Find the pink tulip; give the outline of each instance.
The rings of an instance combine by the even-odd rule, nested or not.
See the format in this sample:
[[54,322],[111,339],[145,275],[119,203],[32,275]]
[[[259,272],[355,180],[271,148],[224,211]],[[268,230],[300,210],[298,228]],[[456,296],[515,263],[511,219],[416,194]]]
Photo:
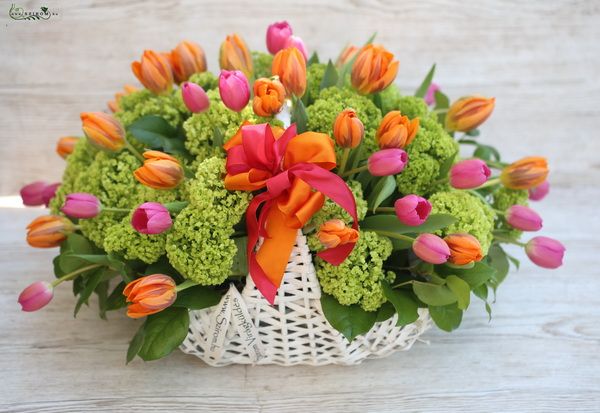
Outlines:
[[286,42],[288,38],[292,35],[292,28],[286,21],[282,21],[271,24],[267,29],[266,38],[267,48],[270,53],[274,55],[275,54],[285,47]]
[[546,197],[549,192],[550,188],[550,184],[547,180],[545,181],[539,185],[533,188],[529,189],[529,199],[533,201],[540,201]]
[[417,226],[423,224],[427,219],[431,211],[432,207],[428,200],[416,195],[412,194],[396,200],[394,204],[395,211],[399,221],[406,225],[413,226]]
[[44,204],[43,192],[48,185],[46,182],[41,181],[37,181],[24,186],[21,188],[20,193],[22,200],[23,204],[27,206],[39,206]]
[[372,176],[387,176],[400,173],[405,167],[408,161],[408,155],[404,150],[397,148],[381,149],[373,154],[368,158],[368,169]]
[[435,92],[439,91],[441,87],[437,84],[432,82],[428,88],[426,93],[424,99],[428,106],[429,105],[433,105],[436,103],[435,96]]
[[234,111],[239,112],[246,106],[250,98],[250,90],[248,81],[243,72],[237,70],[233,71],[222,70],[219,79],[219,90],[221,98],[226,107]]
[[184,82],[181,87],[182,97],[184,102],[186,106],[191,112],[195,113],[199,113],[204,111],[208,109],[210,104],[209,98],[206,93],[202,87],[194,83],[188,82]]
[[43,202],[46,206],[47,207],[52,199],[55,197],[58,187],[60,187],[61,183],[59,182],[47,185],[44,189],[42,193],[42,198]]
[[172,220],[168,209],[160,203],[152,202],[147,202],[140,205],[133,213],[131,223],[133,228],[137,231],[143,234],[159,234],[168,230],[172,225]]
[[450,249],[443,239],[433,234],[426,233],[418,236],[414,241],[412,247],[413,251],[417,256],[417,257],[426,262],[434,264],[443,264],[450,258]]
[[62,212],[71,217],[86,219],[95,217],[101,212],[101,204],[97,197],[88,193],[73,193],[67,195],[64,203],[61,209]]
[[478,187],[485,183],[491,174],[491,171],[485,162],[479,159],[470,159],[459,162],[452,166],[450,173],[450,183],[452,187],[459,189],[470,189]]
[[506,211],[506,219],[509,225],[521,231],[539,231],[542,227],[542,218],[532,209],[522,205],[513,205]]
[[565,247],[558,241],[548,237],[541,236],[537,236],[528,241],[525,247],[525,251],[530,260],[535,264],[544,268],[553,269],[561,267],[565,251]]
[[38,281],[33,283],[24,289],[19,296],[18,301],[22,308],[22,311],[29,312],[36,311],[47,305],[53,297],[53,287],[49,282]]
[[292,47],[294,47],[298,49],[303,55],[306,62],[308,59],[308,54],[307,49],[304,42],[303,41],[300,37],[291,35],[288,39],[287,39],[285,44],[285,48]]

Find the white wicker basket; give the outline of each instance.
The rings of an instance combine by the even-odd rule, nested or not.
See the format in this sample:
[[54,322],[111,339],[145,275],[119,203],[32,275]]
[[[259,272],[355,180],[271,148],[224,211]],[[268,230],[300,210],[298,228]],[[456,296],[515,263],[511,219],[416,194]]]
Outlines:
[[211,366],[223,366],[231,364],[274,364],[288,366],[300,364],[315,365],[337,364],[348,365],[358,364],[366,359],[385,357],[393,352],[409,350],[413,344],[432,324],[426,309],[420,309],[418,321],[403,327],[396,327],[396,315],[386,321],[376,323],[369,332],[356,338],[350,343],[337,331],[331,327],[323,315],[320,302],[321,292],[305,237],[299,233],[273,307],[262,297],[249,276],[241,295],[233,287],[218,306],[190,312],[190,325],[188,334],[180,348],[186,353],[195,355]]

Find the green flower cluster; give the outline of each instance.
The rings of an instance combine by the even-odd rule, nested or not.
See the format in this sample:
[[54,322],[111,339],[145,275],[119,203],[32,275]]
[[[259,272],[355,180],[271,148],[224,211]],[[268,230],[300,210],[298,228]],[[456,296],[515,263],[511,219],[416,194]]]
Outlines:
[[[352,224],[352,219],[346,211],[330,199],[326,199],[325,203],[321,210],[314,214],[307,226],[307,228],[318,230],[321,225],[327,221],[333,219],[341,219],[348,224]],[[367,202],[363,197],[362,185],[357,181],[351,180],[346,182],[355,197],[359,221],[365,218],[368,209]]]
[[[513,190],[502,186],[502,187],[493,193],[493,207],[500,211],[505,211],[514,205],[528,205],[528,190]],[[499,217],[498,224],[498,228],[508,231],[508,236],[512,238],[520,238],[522,231],[515,229],[507,224],[505,219],[503,217]]]
[[218,78],[211,72],[206,71],[204,72],[196,73],[191,76],[187,81],[197,84],[203,88],[207,92],[212,89],[218,89]]
[[[316,272],[323,291],[333,296],[343,305],[359,304],[366,311],[375,311],[386,301],[381,284],[383,280],[391,282],[395,279],[395,273],[383,270],[383,262],[392,254],[392,245],[389,239],[370,231],[361,231],[359,239],[353,251],[345,261],[338,266],[332,265],[317,257],[315,259]],[[316,236],[310,236],[309,241],[309,247],[313,250],[319,249],[320,244]]]
[[150,235],[138,233],[131,225],[131,213],[121,221],[107,228],[103,246],[106,251],[110,253],[116,253],[129,260],[138,259],[148,264],[154,263],[165,253],[166,233]]
[[[406,149],[409,160],[407,166],[396,178],[397,186],[400,193],[405,194],[412,194],[425,195],[433,191],[435,182],[439,177],[441,166],[451,157],[455,156],[458,151],[458,145],[433,116],[422,116],[420,120],[420,128],[412,143]],[[407,99],[402,97],[403,106],[399,107],[402,113],[406,113],[412,118],[415,113],[419,115],[420,112],[415,112],[419,105],[414,103],[416,98]]]
[[166,240],[166,250],[169,261],[183,276],[203,285],[218,285],[225,281],[229,275],[237,250],[236,244],[233,238],[235,224],[239,222],[245,212],[251,198],[250,192],[230,191],[224,188],[225,161],[217,157],[212,157],[200,163],[195,178],[189,185],[190,204],[178,214]]
[[399,102],[402,97],[400,90],[394,83],[380,92],[381,103],[383,115],[384,115],[393,110],[398,110],[399,106],[400,106]]
[[307,87],[305,95],[305,99],[309,104],[315,101],[319,97],[321,84],[327,65],[319,63],[314,63],[307,68]]
[[317,100],[307,108],[308,122],[308,130],[312,131],[325,133],[332,137],[333,128],[333,124],[338,114],[343,110],[347,108],[353,108],[364,125],[365,131],[364,143],[367,155],[378,149],[375,139],[376,130],[379,126],[382,117],[380,111],[371,100],[366,97],[360,95],[351,89],[340,89],[336,87],[331,87],[321,91]]
[[128,126],[140,118],[147,115],[154,115],[159,116],[166,120],[172,126],[177,128],[189,114],[182,99],[180,90],[176,89],[161,95],[157,95],[146,89],[143,89],[122,97],[119,102],[119,110],[114,114],[126,128]]
[[481,245],[484,255],[486,254],[492,242],[493,236],[492,232],[494,228],[494,219],[495,215],[492,209],[487,203],[477,196],[465,191],[455,190],[444,192],[439,192],[432,195],[429,199],[432,206],[432,213],[437,214],[442,213],[452,215],[458,220],[446,229],[435,232],[437,235],[444,236],[454,233],[469,233],[478,239]]
[[254,76],[256,79],[261,78],[270,78],[272,75],[272,70],[271,70],[273,58],[271,54],[258,51],[252,51],[251,53],[253,62],[254,72]]

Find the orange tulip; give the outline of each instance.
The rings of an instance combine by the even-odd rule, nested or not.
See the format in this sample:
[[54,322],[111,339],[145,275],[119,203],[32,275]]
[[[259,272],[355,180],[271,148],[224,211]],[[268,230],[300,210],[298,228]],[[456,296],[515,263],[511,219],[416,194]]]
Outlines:
[[364,135],[364,126],[353,109],[345,109],[339,113],[334,122],[333,129],[333,134],[338,145],[343,148],[354,148],[358,146],[362,140]]
[[62,137],[58,140],[56,148],[56,153],[64,159],[73,152],[75,146],[79,140],[79,137],[68,136],[66,137]]
[[227,35],[220,47],[219,56],[219,60],[220,68],[224,70],[239,70],[243,72],[248,79],[252,78],[253,70],[253,64],[251,55],[247,46],[243,39],[236,34]]
[[134,318],[140,318],[160,312],[171,305],[175,301],[177,294],[175,281],[171,277],[161,274],[154,274],[139,278],[127,284],[122,293],[126,296],[126,301],[130,303],[127,310],[127,316]]
[[137,88],[131,85],[125,85],[123,89],[123,92],[117,92],[115,95],[115,99],[111,101],[108,102],[108,106],[112,113],[116,112],[121,109],[120,108],[119,103],[122,97],[130,94],[138,90]]
[[283,106],[285,99],[285,89],[282,83],[277,79],[260,78],[255,81],[253,86],[254,96],[252,105],[255,113],[259,116],[266,117],[270,117],[280,112]]
[[333,248],[344,244],[357,242],[359,235],[358,231],[345,225],[343,221],[339,219],[333,219],[322,224],[317,234],[319,241],[327,248]]
[[376,134],[376,138],[380,149],[395,148],[399,148],[404,149],[413,141],[419,129],[419,119],[417,118],[410,120],[407,116],[401,115],[401,111],[389,111],[384,117],[381,122]]
[[155,189],[170,189],[174,188],[182,182],[184,178],[184,171],[179,161],[175,158],[162,152],[153,150],[151,151],[146,151],[143,155],[146,159],[143,166],[134,171],[135,178],[142,184]]
[[136,61],[131,64],[132,71],[144,87],[156,94],[161,94],[171,90],[173,83],[173,75],[171,66],[169,60],[164,54],[150,50],[145,50],[140,63]]
[[351,45],[346,46],[339,56],[336,62],[336,66],[339,68],[350,62],[357,54],[360,49],[357,46]]
[[462,233],[458,234],[451,234],[445,237],[444,240],[450,249],[450,254],[449,261],[454,264],[459,265],[465,265],[474,262],[478,262],[483,258],[481,246],[476,237],[466,233]]
[[487,98],[480,96],[471,96],[459,99],[450,106],[446,116],[446,128],[450,131],[458,131],[465,132],[476,128],[484,122],[491,114],[494,108],[495,102],[495,98]]
[[176,83],[180,83],[188,80],[190,76],[196,73],[203,72],[207,70],[206,56],[202,48],[196,43],[188,41],[182,41],[171,51],[170,58],[171,64]]
[[90,143],[98,148],[110,151],[119,151],[125,144],[124,138],[125,134],[125,130],[119,121],[112,115],[101,112],[84,112],[80,114],[83,130]]
[[543,183],[546,179],[549,173],[547,161],[544,157],[526,157],[513,163],[503,169],[500,176],[500,180],[505,187],[512,189],[516,189],[525,190],[533,188]]
[[27,227],[27,235],[26,240],[30,246],[40,248],[50,248],[59,246],[67,237],[71,233],[75,230],[75,227],[71,221],[64,217],[53,215],[48,215],[46,216],[41,216],[33,220]]
[[399,66],[399,62],[394,59],[394,55],[381,46],[368,44],[360,50],[352,67],[351,78],[351,82],[354,88],[361,94],[369,94],[378,92],[384,89],[393,82],[397,74]]
[[302,97],[305,93],[307,81],[306,76],[306,63],[303,55],[296,47],[290,47],[281,50],[275,55],[272,64],[272,73],[274,76],[278,76],[288,92],[298,97]]

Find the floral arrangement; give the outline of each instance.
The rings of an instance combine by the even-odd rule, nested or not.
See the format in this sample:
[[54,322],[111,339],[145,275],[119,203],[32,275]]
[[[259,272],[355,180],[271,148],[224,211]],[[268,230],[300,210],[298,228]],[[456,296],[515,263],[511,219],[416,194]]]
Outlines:
[[381,321],[397,315],[399,327],[416,321],[418,308],[426,308],[436,325],[447,332],[457,328],[473,292],[491,315],[490,298],[518,260],[506,253],[501,244],[518,244],[535,264],[548,269],[561,266],[565,249],[558,241],[538,235],[522,243],[522,233],[541,230],[542,219],[527,203],[543,199],[549,190],[547,161],[541,157],[529,157],[506,163],[495,148],[478,141],[479,128],[492,113],[496,100],[476,95],[451,101],[433,81],[435,64],[414,94],[403,93],[393,84],[400,65],[391,52],[369,40],[363,47],[347,46],[335,61],[321,62],[315,52],[310,58],[305,45],[285,21],[268,26],[267,53],[251,51],[239,35],[228,35],[219,49],[220,75],[209,73],[202,47],[186,40],[167,53],[148,50],[130,67],[144,89],[127,86],[108,105],[110,111],[81,113],[83,137],[61,137],[56,150],[68,162],[61,184],[31,183],[20,191],[25,205],[48,205],[51,214],[36,218],[27,228],[27,243],[40,248],[61,247],[54,261],[54,282],[39,281],[24,289],[18,300],[24,311],[36,311],[50,302],[55,287],[70,280],[76,297],[75,314],[96,294],[101,318],[108,312],[126,307],[129,318],[146,318],[131,342],[127,358],[156,359],[167,355],[183,341],[188,331],[189,311],[216,306],[232,284],[240,290],[249,275],[266,300],[273,305],[298,231],[306,234],[322,293],[321,304],[326,319],[350,341]]

